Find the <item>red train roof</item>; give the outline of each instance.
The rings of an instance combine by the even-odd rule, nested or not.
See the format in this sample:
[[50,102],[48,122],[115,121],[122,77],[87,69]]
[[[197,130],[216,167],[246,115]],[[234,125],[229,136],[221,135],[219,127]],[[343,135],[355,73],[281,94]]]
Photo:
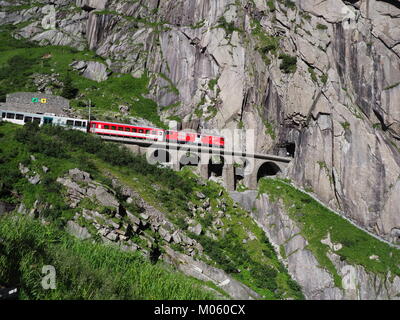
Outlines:
[[147,126],[144,126],[136,124],[132,124],[116,123],[106,121],[92,120],[91,119],[90,123],[94,123],[103,124],[111,125],[128,126],[132,126],[136,127],[149,129],[156,130],[163,130],[165,129],[151,127]]

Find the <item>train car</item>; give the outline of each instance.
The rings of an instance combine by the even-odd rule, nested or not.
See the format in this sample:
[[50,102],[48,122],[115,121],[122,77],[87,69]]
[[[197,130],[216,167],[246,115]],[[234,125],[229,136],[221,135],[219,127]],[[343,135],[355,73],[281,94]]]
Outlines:
[[165,139],[170,142],[190,144],[206,146],[212,146],[222,148],[224,148],[225,142],[223,137],[214,136],[208,135],[202,135],[195,133],[179,131],[167,130],[165,134]]
[[[166,130],[165,133],[165,140],[168,141],[178,143],[189,143],[191,140],[191,133],[189,133],[182,131]],[[193,138],[193,142],[195,141]]]
[[201,144],[203,145],[210,146],[214,146],[222,148],[224,148],[225,142],[223,137],[206,135],[202,135],[201,138]]
[[53,114],[39,114],[23,112],[15,111],[4,110],[0,110],[0,115],[2,120],[5,121],[20,125],[24,125],[25,123],[36,122],[41,126],[45,124],[51,124],[66,127],[80,131],[87,132],[88,121],[84,119],[80,119],[65,117],[56,116]]
[[90,127],[89,132],[101,135],[118,136],[128,138],[145,139],[155,141],[164,141],[164,130],[156,128],[135,125],[127,124],[114,123],[101,121],[90,121]]
[[107,122],[103,121],[89,121],[85,119],[80,119],[56,116],[53,114],[39,114],[5,110],[0,110],[0,120],[10,122],[21,125],[31,122],[37,122],[40,126],[48,124],[65,127],[86,132],[90,132],[95,134],[117,136],[128,138],[145,139],[155,141],[167,141],[175,143],[209,146],[224,148],[224,138],[222,137],[207,135],[203,135],[196,133],[171,130],[165,130],[151,127],[136,125]]

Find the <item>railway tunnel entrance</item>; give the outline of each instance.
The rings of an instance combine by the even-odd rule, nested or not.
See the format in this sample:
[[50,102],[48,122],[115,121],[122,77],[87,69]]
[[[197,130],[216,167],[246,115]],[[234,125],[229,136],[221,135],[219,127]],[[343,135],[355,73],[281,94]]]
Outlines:
[[277,175],[281,170],[279,166],[276,163],[272,162],[266,162],[262,164],[258,170],[257,175],[257,184],[261,178],[266,177],[272,177]]

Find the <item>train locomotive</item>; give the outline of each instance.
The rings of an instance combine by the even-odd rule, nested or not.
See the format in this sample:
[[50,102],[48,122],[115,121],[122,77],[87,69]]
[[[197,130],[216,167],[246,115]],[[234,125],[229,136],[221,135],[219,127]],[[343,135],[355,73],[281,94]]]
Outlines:
[[207,135],[190,132],[172,130],[168,130],[133,124],[125,124],[94,120],[90,121],[86,119],[81,119],[57,116],[53,114],[39,114],[15,111],[4,110],[0,110],[0,120],[22,125],[26,123],[35,122],[40,126],[45,124],[65,127],[85,132],[106,136],[115,136],[124,138],[128,138],[162,142],[172,142],[182,144],[189,144],[224,148],[225,142],[224,138],[219,136]]

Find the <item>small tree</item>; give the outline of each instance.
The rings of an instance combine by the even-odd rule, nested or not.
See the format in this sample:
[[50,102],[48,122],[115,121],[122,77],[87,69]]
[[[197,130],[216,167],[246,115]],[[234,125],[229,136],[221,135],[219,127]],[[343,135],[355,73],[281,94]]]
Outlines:
[[73,86],[72,78],[71,78],[69,74],[68,73],[63,82],[64,84],[61,94],[61,96],[67,99],[71,99],[75,98],[78,92],[78,89]]

